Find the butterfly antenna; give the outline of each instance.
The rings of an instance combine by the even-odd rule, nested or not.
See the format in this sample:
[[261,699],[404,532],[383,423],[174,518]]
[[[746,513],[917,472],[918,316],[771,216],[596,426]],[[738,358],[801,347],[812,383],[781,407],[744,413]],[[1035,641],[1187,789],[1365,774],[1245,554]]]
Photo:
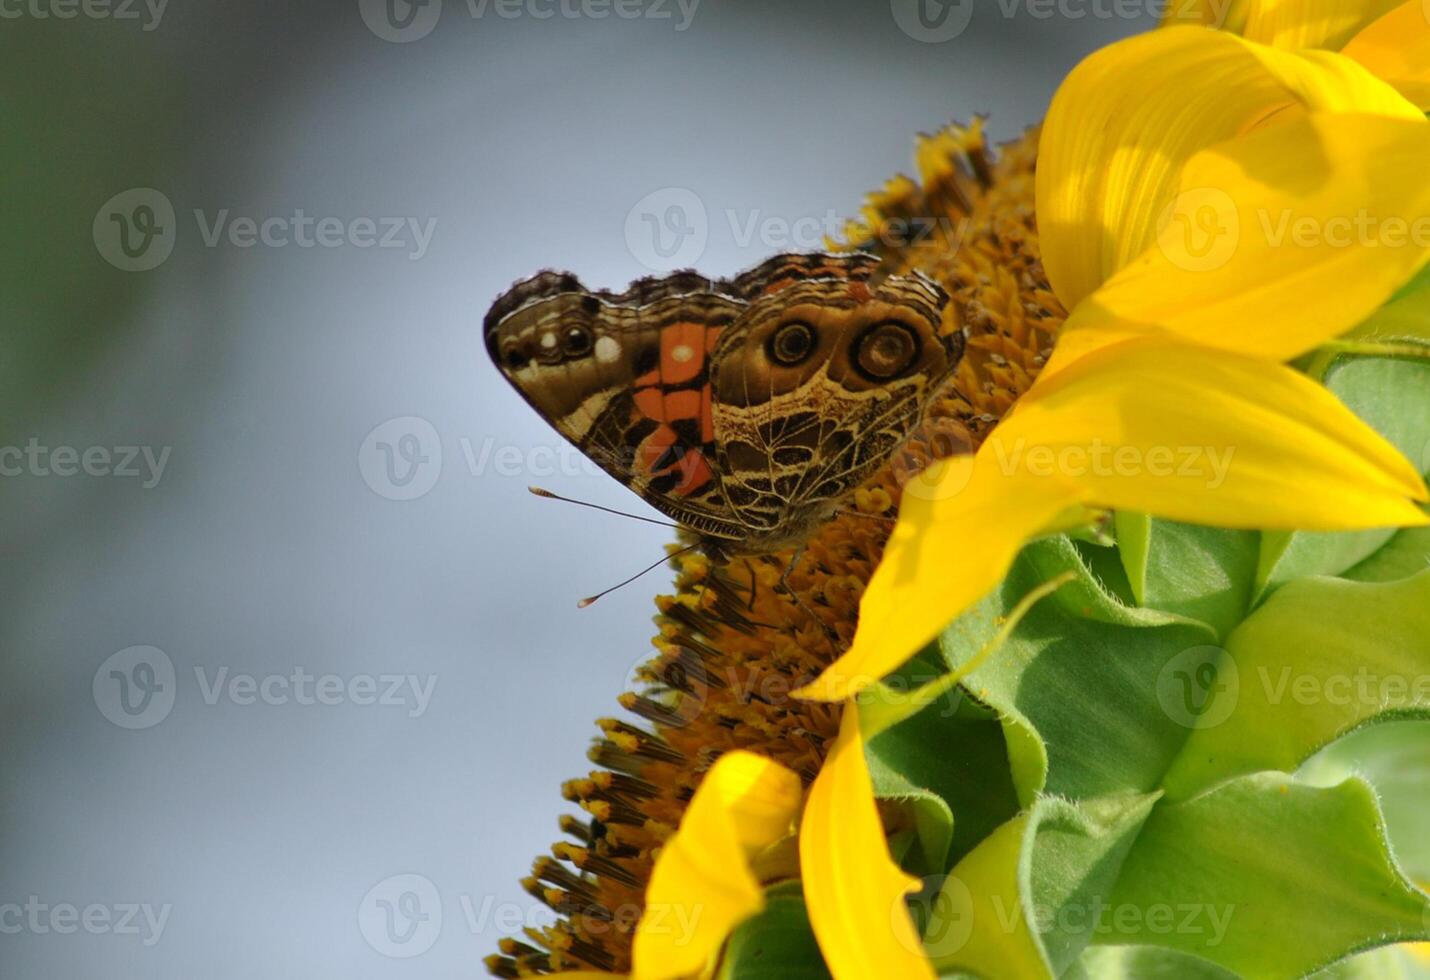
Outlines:
[[698,543],[686,546],[665,556],[629,578],[594,595],[580,600],[577,604],[578,608],[585,608],[591,605],[604,596],[631,583],[670,560],[687,553],[699,547]]
[[589,502],[561,496],[549,490],[535,486],[528,486],[529,492],[539,497],[566,502],[593,509],[611,514],[670,528],[678,528],[677,524],[627,512],[617,510]]

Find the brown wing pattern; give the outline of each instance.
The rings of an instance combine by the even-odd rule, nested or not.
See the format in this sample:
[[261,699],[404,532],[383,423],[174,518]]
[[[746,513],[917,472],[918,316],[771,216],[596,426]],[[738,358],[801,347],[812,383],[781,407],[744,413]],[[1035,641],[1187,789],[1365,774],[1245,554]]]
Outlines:
[[870,287],[878,262],[871,255],[817,253],[778,255],[733,279],[712,281],[689,271],[639,280],[622,293],[588,290],[572,275],[548,271],[516,284],[494,304],[484,323],[489,355],[514,387],[575,446],[667,515],[733,552],[760,553],[799,538],[890,454],[911,430],[932,392],[951,372],[962,352],[962,335],[943,329],[944,293],[919,275],[893,277]]

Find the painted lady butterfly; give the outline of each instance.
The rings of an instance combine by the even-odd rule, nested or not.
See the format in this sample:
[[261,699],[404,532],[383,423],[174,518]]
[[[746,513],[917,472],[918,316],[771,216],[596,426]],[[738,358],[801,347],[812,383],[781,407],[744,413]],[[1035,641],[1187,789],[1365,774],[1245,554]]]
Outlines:
[[896,450],[917,426],[927,404],[963,356],[964,334],[943,319],[948,297],[940,286],[918,272],[877,280],[878,258],[864,253],[779,255],[732,279],[712,281],[690,270],[637,280],[623,293],[589,290],[570,274],[546,271],[516,284],[495,302],[485,319],[485,340],[493,362],[525,399],[581,451],[663,513],[699,535],[703,549],[714,555],[759,555],[797,545]]

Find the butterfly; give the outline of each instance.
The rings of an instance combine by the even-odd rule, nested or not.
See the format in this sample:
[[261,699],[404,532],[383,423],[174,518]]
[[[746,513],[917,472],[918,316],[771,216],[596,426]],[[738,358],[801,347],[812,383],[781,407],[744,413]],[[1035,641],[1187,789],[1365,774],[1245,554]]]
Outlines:
[[877,256],[855,253],[780,254],[731,279],[709,279],[689,269],[637,280],[621,293],[588,289],[572,274],[547,270],[515,284],[495,302],[484,320],[485,344],[496,367],[532,407],[583,453],[665,515],[696,534],[702,549],[713,556],[767,555],[799,544],[902,445],[962,356],[966,337],[944,317],[949,297],[936,282],[917,272],[880,278]]

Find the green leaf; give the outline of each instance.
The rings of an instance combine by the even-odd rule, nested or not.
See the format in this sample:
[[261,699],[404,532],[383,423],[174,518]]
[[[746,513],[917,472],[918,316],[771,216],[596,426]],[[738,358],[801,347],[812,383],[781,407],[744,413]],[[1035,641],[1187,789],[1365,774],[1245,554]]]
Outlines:
[[1132,536],[1122,557],[1130,580],[1136,571],[1141,583],[1132,589],[1140,605],[1207,623],[1220,635],[1225,635],[1245,614],[1250,605],[1261,537],[1255,532],[1225,530],[1159,519],[1137,520],[1137,515],[1118,516],[1119,534],[1126,527]]
[[941,648],[951,667],[957,668],[976,655],[1021,597],[1040,584],[1070,570],[1079,578],[1035,606],[998,652],[964,681],[969,691],[1001,714],[1018,798],[1030,802],[1040,791],[1079,799],[1155,790],[1189,732],[1161,706],[1167,695],[1163,667],[1186,651],[1214,643],[1215,633],[1207,625],[1170,614],[1124,606],[1102,588],[1068,540],[1054,537],[1026,547],[1000,589],[952,624],[941,637]]
[[[997,827],[1019,812],[1019,803],[1007,762],[1007,749],[1001,725],[955,689],[909,720],[876,736],[865,746],[877,797],[905,807],[918,830],[924,858],[922,867],[907,867],[913,873],[921,875],[941,873]],[[959,747],[957,753],[949,753],[950,744]]]
[[1157,797],[1151,795],[1122,797],[1081,805],[1054,798],[1041,799],[1032,809],[1003,825],[966,857],[942,883],[931,912],[925,915],[925,944],[939,972],[961,970],[988,977],[1057,976],[1074,962],[1096,927],[1100,896],[1112,888],[1123,859]]
[[1073,964],[1099,928],[1103,898],[1114,886],[1131,846],[1158,798],[1158,793],[1148,795],[1104,798],[1076,805],[1060,800],[1048,800],[1041,805],[1042,819],[1038,826],[1030,869],[1035,923],[1053,967],[1059,974]]
[[[1427,899],[1406,882],[1382,847],[1383,828],[1372,789],[1360,779],[1326,788],[1305,786],[1282,774],[1259,774],[1233,780],[1196,799],[1155,807],[1130,851],[1111,899],[1114,931],[1096,938],[1099,944],[1159,945],[1198,955],[1248,977],[1292,977],[1306,974],[1373,945],[1427,936]],[[1150,911],[1171,904],[1179,914],[1171,928],[1154,928]],[[1123,908],[1136,913],[1117,919]]]
[[1377,582],[1392,581],[1420,573],[1430,567],[1430,526],[1402,529],[1384,546],[1368,558],[1344,573],[1343,577],[1358,581]]
[[1077,966],[1064,975],[1069,980],[1238,980],[1236,975],[1213,963],[1191,955],[1162,947],[1140,946],[1096,946],[1086,949]]
[[[1341,357],[1328,367],[1324,383],[1354,412],[1383,435],[1424,472],[1430,472],[1430,361],[1373,357]],[[1269,533],[1264,536],[1258,570],[1258,596],[1296,578],[1314,575],[1338,575],[1369,558],[1396,535],[1395,529],[1380,529],[1356,532],[1323,532]]]
[[1298,773],[1299,779],[1321,785],[1333,784],[1355,774],[1367,779],[1375,788],[1387,825],[1390,842],[1400,864],[1411,878],[1423,887],[1430,883],[1430,807],[1425,806],[1430,797],[1430,721],[1402,721],[1361,729],[1338,741],[1307,762]]
[[1264,770],[1291,771],[1335,738],[1373,721],[1411,714],[1430,716],[1430,572],[1391,583],[1359,583],[1336,579],[1309,579],[1286,584],[1230,636],[1217,690],[1163,784],[1170,798],[1181,799],[1232,776]]
[[768,895],[765,909],[739,926],[728,941],[717,976],[718,980],[829,980],[830,976],[810,927],[802,897]]
[[1041,978],[1053,975],[1041,942],[1031,926],[1031,919],[1023,913],[1027,867],[1039,819],[1035,808],[1002,825],[959,863],[937,891],[931,909],[924,914],[924,945],[938,973],[967,972],[984,977]]

